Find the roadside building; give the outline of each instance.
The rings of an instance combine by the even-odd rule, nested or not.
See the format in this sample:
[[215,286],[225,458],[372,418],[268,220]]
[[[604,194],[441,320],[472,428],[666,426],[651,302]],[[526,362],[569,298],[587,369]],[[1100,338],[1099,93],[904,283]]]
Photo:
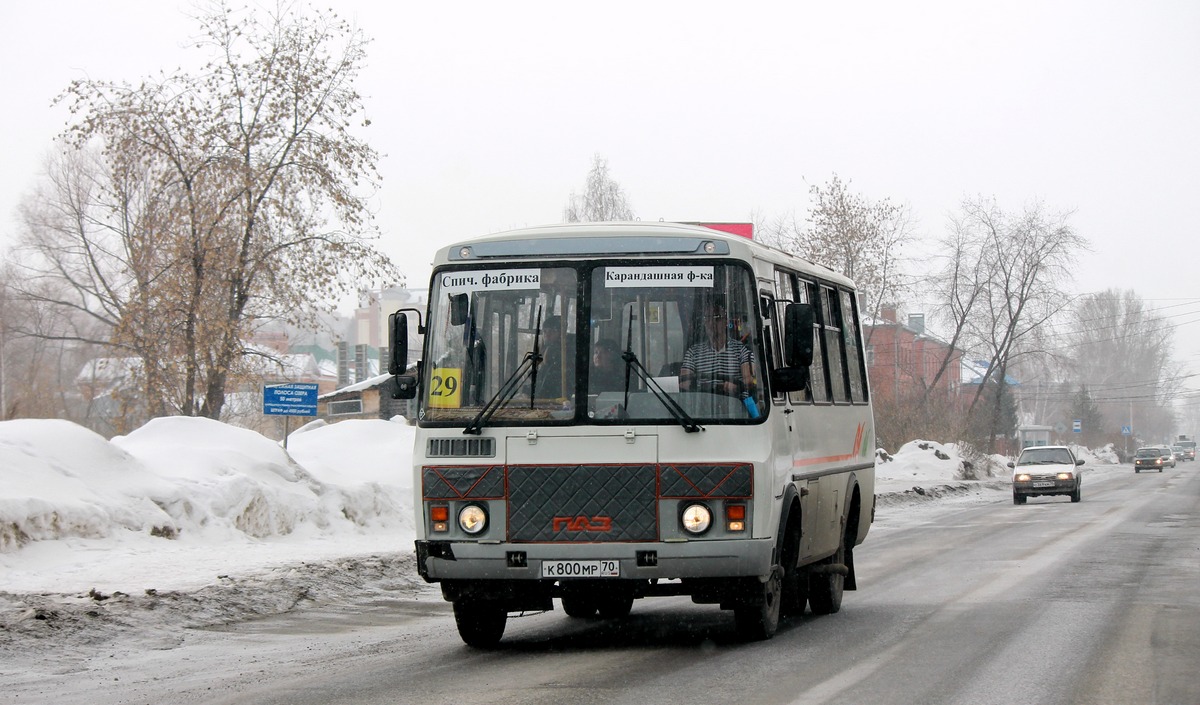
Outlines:
[[951,401],[958,395],[961,375],[962,352],[926,331],[924,314],[910,314],[905,323],[899,322],[896,307],[883,307],[880,318],[868,321],[864,324],[867,364],[873,397],[876,403],[904,402],[923,398],[928,390],[930,396]]

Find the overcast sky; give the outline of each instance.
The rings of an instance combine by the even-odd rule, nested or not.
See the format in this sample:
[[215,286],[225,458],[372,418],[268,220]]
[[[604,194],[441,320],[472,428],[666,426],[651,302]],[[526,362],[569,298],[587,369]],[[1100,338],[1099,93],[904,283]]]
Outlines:
[[[1195,207],[1200,193],[1200,2],[1188,0],[1033,2],[752,2],[458,3],[325,0],[375,39],[359,86],[372,125],[364,135],[381,154],[382,187],[376,202],[383,249],[398,260],[414,286],[424,285],[435,248],[457,240],[513,227],[558,222],[570,192],[581,190],[594,153],[603,155],[641,220],[741,221],[807,211],[807,187],[838,174],[862,195],[910,205],[925,239],[944,233],[946,217],[966,196],[993,195],[1007,211],[1040,199],[1050,211],[1075,211],[1070,221],[1094,246],[1079,264],[1077,291],[1131,287],[1177,326],[1178,357],[1200,373],[1200,227]],[[183,47],[196,30],[187,1],[60,0],[2,3],[0,18],[5,108],[0,114],[4,161],[0,177],[0,240],[11,242],[19,196],[30,188],[65,113],[49,104],[72,78],[130,80],[199,61],[198,53]]]

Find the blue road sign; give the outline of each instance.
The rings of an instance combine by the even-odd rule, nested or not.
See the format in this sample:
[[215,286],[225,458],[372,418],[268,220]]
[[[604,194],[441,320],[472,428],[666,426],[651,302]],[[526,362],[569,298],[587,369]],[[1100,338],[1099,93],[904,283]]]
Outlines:
[[1073,433],[1081,433],[1081,428],[1082,424],[1081,420],[1077,419],[1073,421]]
[[1127,425],[1123,425],[1121,431],[1122,435],[1131,435],[1131,426]]
[[305,416],[315,416],[317,412],[318,385],[314,383],[291,383],[277,385],[265,386],[263,390],[263,414],[268,415]]

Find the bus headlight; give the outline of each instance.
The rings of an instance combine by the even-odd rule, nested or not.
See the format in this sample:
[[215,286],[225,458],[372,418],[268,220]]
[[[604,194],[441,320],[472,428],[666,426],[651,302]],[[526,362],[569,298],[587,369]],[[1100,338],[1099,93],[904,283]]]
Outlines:
[[711,524],[712,520],[712,514],[707,506],[700,504],[691,504],[685,508],[681,516],[681,522],[684,530],[691,534],[698,535],[707,531]]
[[465,532],[473,535],[481,532],[487,527],[487,515],[483,508],[478,505],[471,504],[462,508],[458,514],[458,522],[461,529]]

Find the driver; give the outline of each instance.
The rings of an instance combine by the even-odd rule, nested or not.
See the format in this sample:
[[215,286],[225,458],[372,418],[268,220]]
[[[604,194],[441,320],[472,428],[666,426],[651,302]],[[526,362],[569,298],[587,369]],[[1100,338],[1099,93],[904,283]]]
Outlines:
[[713,302],[711,312],[704,317],[705,338],[689,347],[685,353],[680,370],[679,391],[709,391],[745,399],[753,394],[753,352],[747,345],[729,336],[729,321],[723,303],[719,300]]

